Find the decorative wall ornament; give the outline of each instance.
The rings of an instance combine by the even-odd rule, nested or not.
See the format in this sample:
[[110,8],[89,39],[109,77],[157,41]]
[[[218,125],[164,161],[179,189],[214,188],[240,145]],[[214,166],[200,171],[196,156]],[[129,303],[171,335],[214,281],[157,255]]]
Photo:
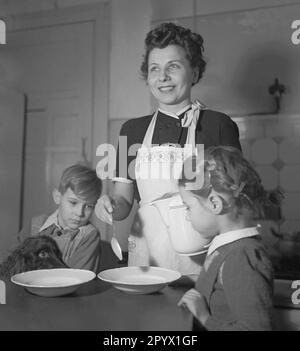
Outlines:
[[278,78],[275,78],[274,83],[270,86],[269,87],[268,92],[269,90],[269,94],[273,96],[275,101],[275,112],[276,114],[280,112],[280,104],[282,96],[286,91],[286,89],[284,85],[280,83]]

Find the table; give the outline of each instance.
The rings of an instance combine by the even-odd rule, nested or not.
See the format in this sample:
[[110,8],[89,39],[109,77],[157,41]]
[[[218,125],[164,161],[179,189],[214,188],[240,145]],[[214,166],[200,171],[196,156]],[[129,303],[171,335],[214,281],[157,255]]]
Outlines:
[[[47,298],[34,295],[28,292],[24,288],[7,282],[7,305],[0,305],[0,331],[11,330],[38,331],[166,331],[191,331],[192,315],[187,311],[177,307],[177,303],[186,290],[191,287],[167,287],[158,293],[147,295],[128,294],[120,291],[105,282],[96,279],[79,288],[75,293],[67,296]],[[274,311],[275,330],[300,330],[300,309],[275,306]]]
[[17,286],[12,283],[7,283],[7,292],[6,305],[0,305],[0,330],[49,331],[75,331],[79,330],[96,331],[186,331],[191,330],[192,318],[189,312],[178,307],[177,303],[187,289],[186,287],[167,287],[157,293],[146,295],[127,294],[96,278],[96,279],[82,286],[74,293],[68,296],[47,298],[34,295],[26,291],[23,287]]

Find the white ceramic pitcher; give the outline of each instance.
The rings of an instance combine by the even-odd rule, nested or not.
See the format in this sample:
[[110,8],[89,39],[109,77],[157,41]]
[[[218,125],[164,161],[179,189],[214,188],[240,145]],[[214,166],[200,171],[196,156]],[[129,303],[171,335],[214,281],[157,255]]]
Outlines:
[[191,221],[186,220],[186,206],[183,202],[179,194],[174,194],[165,196],[150,203],[159,211],[159,212],[167,228],[171,243],[175,251],[180,255],[184,255],[191,256],[201,254],[207,251],[209,240],[201,236],[202,235],[192,227]]

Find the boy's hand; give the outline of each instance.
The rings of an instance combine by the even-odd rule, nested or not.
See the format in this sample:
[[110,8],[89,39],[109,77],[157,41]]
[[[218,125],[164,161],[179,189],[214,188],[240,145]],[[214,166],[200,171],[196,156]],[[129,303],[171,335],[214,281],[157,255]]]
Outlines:
[[204,325],[210,315],[207,303],[205,297],[200,294],[196,289],[191,289],[186,292],[178,303],[178,306],[185,308],[186,308]]

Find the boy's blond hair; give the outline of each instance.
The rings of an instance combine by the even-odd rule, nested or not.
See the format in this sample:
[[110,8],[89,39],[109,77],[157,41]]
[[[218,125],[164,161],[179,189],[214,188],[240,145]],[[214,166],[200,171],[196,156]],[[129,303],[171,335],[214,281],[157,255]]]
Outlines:
[[65,169],[61,177],[60,182],[58,189],[62,196],[67,190],[69,188],[74,192],[76,196],[83,199],[88,202],[95,203],[101,194],[102,188],[102,181],[98,178],[95,170],[89,167],[78,164],[75,164]]

